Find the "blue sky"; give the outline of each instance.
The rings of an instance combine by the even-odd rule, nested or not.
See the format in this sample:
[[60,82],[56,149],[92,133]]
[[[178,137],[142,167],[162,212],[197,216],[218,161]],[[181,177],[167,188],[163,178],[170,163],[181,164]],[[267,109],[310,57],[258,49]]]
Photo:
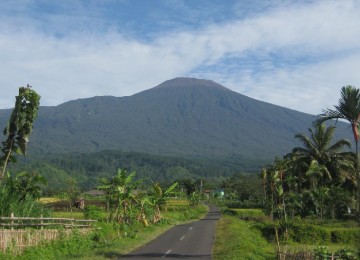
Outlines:
[[99,0],[95,1],[65,0],[2,0],[0,4],[0,108],[9,108],[13,106],[18,87],[29,83],[42,96],[41,105],[56,105],[74,99],[105,95],[128,96],[150,88],[172,78],[186,76],[213,80],[232,90],[256,99],[312,114],[321,113],[322,109],[331,108],[338,102],[341,86],[352,85],[360,88],[360,1],[350,0],[299,1],[223,0]]

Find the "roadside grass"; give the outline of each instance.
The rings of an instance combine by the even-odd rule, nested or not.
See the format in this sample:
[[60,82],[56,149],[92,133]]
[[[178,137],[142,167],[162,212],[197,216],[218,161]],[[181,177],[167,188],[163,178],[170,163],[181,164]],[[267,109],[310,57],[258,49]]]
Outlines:
[[[174,225],[193,221],[204,217],[207,211],[207,206],[201,205],[195,208],[187,208],[185,211],[181,206],[178,210],[163,212],[164,219],[158,223],[149,225],[148,227],[144,227],[141,223],[136,222],[131,225],[122,225],[115,223],[109,223],[100,221],[96,223],[94,232],[88,235],[80,236],[76,235],[68,238],[63,238],[58,241],[45,242],[43,245],[32,247],[23,255],[5,259],[35,259],[34,256],[39,260],[58,259],[101,259],[118,258],[147,243],[174,226]],[[72,217],[83,218],[82,212],[71,212],[54,212],[53,217]],[[6,255],[11,257],[11,254]]]
[[216,229],[215,242],[213,250],[213,259],[217,259],[221,260],[226,259],[276,259],[276,251],[274,245],[266,240],[262,235],[260,231],[253,227],[253,222],[241,220],[237,217],[227,215],[223,214],[219,221],[217,222]]
[[[164,219],[159,223],[150,225],[145,227],[139,223],[127,228],[129,228],[128,230],[112,228],[109,225],[105,223],[100,224],[100,229],[98,233],[101,241],[93,250],[89,251],[84,254],[76,256],[76,259],[88,260],[95,259],[102,259],[117,258],[138,248],[154,239],[174,226],[178,224],[194,221],[204,217],[207,211],[207,207],[203,205],[200,205],[195,208],[188,208],[188,210],[183,210],[167,212],[164,213]],[[67,257],[66,259],[75,259]],[[102,230],[107,229],[109,230]]]
[[[289,222],[290,226],[296,225],[296,230],[290,230],[291,238],[285,241],[283,237],[280,238],[280,252],[284,253],[293,254],[305,252],[310,254],[320,250],[326,250],[330,253],[335,253],[342,250],[355,252],[360,249],[356,247],[359,236],[353,235],[357,232],[360,235],[360,228],[357,222],[350,220],[343,221],[339,220],[322,220],[300,219],[296,219]],[[233,251],[233,253],[226,256],[219,255],[219,259],[270,259],[266,255],[254,256],[241,256],[241,243],[246,243],[247,240],[239,239],[240,233],[238,235],[235,231],[237,226],[248,222],[250,229],[239,230],[239,232],[249,232],[246,238],[251,238],[250,232],[257,233],[268,243],[272,249],[275,255],[275,238],[273,224],[261,209],[237,209],[229,208],[224,210],[225,218],[232,217],[231,221],[227,220],[223,223],[219,222],[219,224],[230,225],[229,230],[224,232],[226,237],[227,232],[233,232],[233,235],[229,235],[229,239],[224,238],[225,244],[223,252],[227,255],[227,251]],[[262,245],[258,248],[248,249],[246,251],[261,251]],[[267,226],[266,230],[260,226]],[[218,236],[222,236],[221,233],[217,234]],[[235,225],[234,222],[240,222]],[[237,249],[239,254],[235,253]],[[267,235],[264,235],[264,230]],[[238,240],[237,243],[234,239]]]

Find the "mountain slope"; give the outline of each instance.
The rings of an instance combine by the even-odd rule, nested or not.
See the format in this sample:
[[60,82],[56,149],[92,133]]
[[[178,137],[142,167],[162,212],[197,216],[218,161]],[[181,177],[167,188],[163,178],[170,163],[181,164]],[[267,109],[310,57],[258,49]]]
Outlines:
[[[295,134],[301,132],[306,133],[313,120],[314,116],[252,99],[228,89],[212,81],[188,78],[177,78],[165,82],[153,88],[128,97],[113,97],[107,96],[71,101],[55,107],[41,107],[30,144],[30,150],[37,153],[62,152],[92,152],[104,150],[117,150],[165,155],[192,157],[223,158],[235,157],[272,159],[277,155],[281,156],[288,152],[295,146],[301,145],[293,138]],[[340,132],[349,137],[348,130],[343,127]],[[5,110],[0,112],[0,121],[5,120],[2,115],[7,114]]]

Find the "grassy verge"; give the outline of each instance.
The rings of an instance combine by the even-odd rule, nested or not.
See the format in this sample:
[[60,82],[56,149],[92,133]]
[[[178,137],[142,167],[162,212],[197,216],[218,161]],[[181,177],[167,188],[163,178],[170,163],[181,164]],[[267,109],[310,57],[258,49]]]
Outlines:
[[201,205],[196,208],[187,208],[186,210],[176,211],[169,211],[164,214],[165,220],[155,225],[151,225],[147,227],[143,227],[138,223],[129,229],[126,238],[122,229],[122,234],[114,234],[113,230],[109,232],[105,232],[107,236],[113,236],[113,238],[109,237],[110,239],[101,245],[94,248],[94,250],[89,251],[85,254],[76,256],[76,259],[80,259],[84,260],[91,259],[100,259],[118,258],[149,242],[175,225],[199,219],[203,217],[207,211],[207,206]]
[[215,244],[213,250],[213,259],[260,259],[275,259],[276,257],[275,247],[264,238],[259,230],[252,227],[252,221],[245,221],[241,220],[237,217],[227,215],[223,215],[217,224],[216,231]]
[[[152,224],[146,227],[137,222],[131,225],[121,225],[114,223],[99,222],[95,231],[87,235],[80,234],[76,232],[71,236],[65,236],[55,241],[45,242],[41,245],[26,249],[22,255],[16,256],[10,251],[4,253],[0,253],[0,259],[35,259],[39,260],[58,259],[102,259],[117,258],[145,244],[172,227],[177,224],[183,223],[196,220],[204,216],[207,211],[207,207],[202,205],[195,208],[189,208],[178,210],[174,210],[164,213],[164,219],[156,224]],[[63,212],[60,216],[64,217]]]
[[[213,253],[214,259],[276,259],[276,253],[274,223],[269,220],[264,214],[261,209],[240,209],[226,208],[222,217],[217,224],[216,238]],[[358,224],[353,221],[325,220],[327,221],[299,220],[292,220],[287,223],[288,231],[287,239],[284,238],[284,228],[280,229],[281,223],[276,222],[280,238],[280,252],[289,254],[295,257],[308,256],[316,254],[317,257],[334,254],[343,257],[340,259],[359,259],[360,255],[357,256],[359,249],[359,239],[360,229]]]

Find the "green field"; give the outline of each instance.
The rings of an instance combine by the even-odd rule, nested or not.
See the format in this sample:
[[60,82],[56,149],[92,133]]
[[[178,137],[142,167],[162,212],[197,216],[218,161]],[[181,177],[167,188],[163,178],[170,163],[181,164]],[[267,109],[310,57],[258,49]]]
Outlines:
[[275,259],[277,244],[275,238],[274,225],[278,226],[279,236],[279,246],[280,252],[292,254],[313,254],[317,251],[339,254],[340,250],[355,257],[355,258],[341,258],[344,259],[356,259],[357,250],[359,250],[360,230],[358,223],[351,221],[330,220],[320,221],[301,219],[293,220],[288,222],[288,235],[286,240],[282,233],[285,230],[281,228],[284,224],[277,222],[271,222],[265,215],[261,209],[231,209],[224,209],[224,214],[217,224],[216,239],[214,250],[214,259]]

